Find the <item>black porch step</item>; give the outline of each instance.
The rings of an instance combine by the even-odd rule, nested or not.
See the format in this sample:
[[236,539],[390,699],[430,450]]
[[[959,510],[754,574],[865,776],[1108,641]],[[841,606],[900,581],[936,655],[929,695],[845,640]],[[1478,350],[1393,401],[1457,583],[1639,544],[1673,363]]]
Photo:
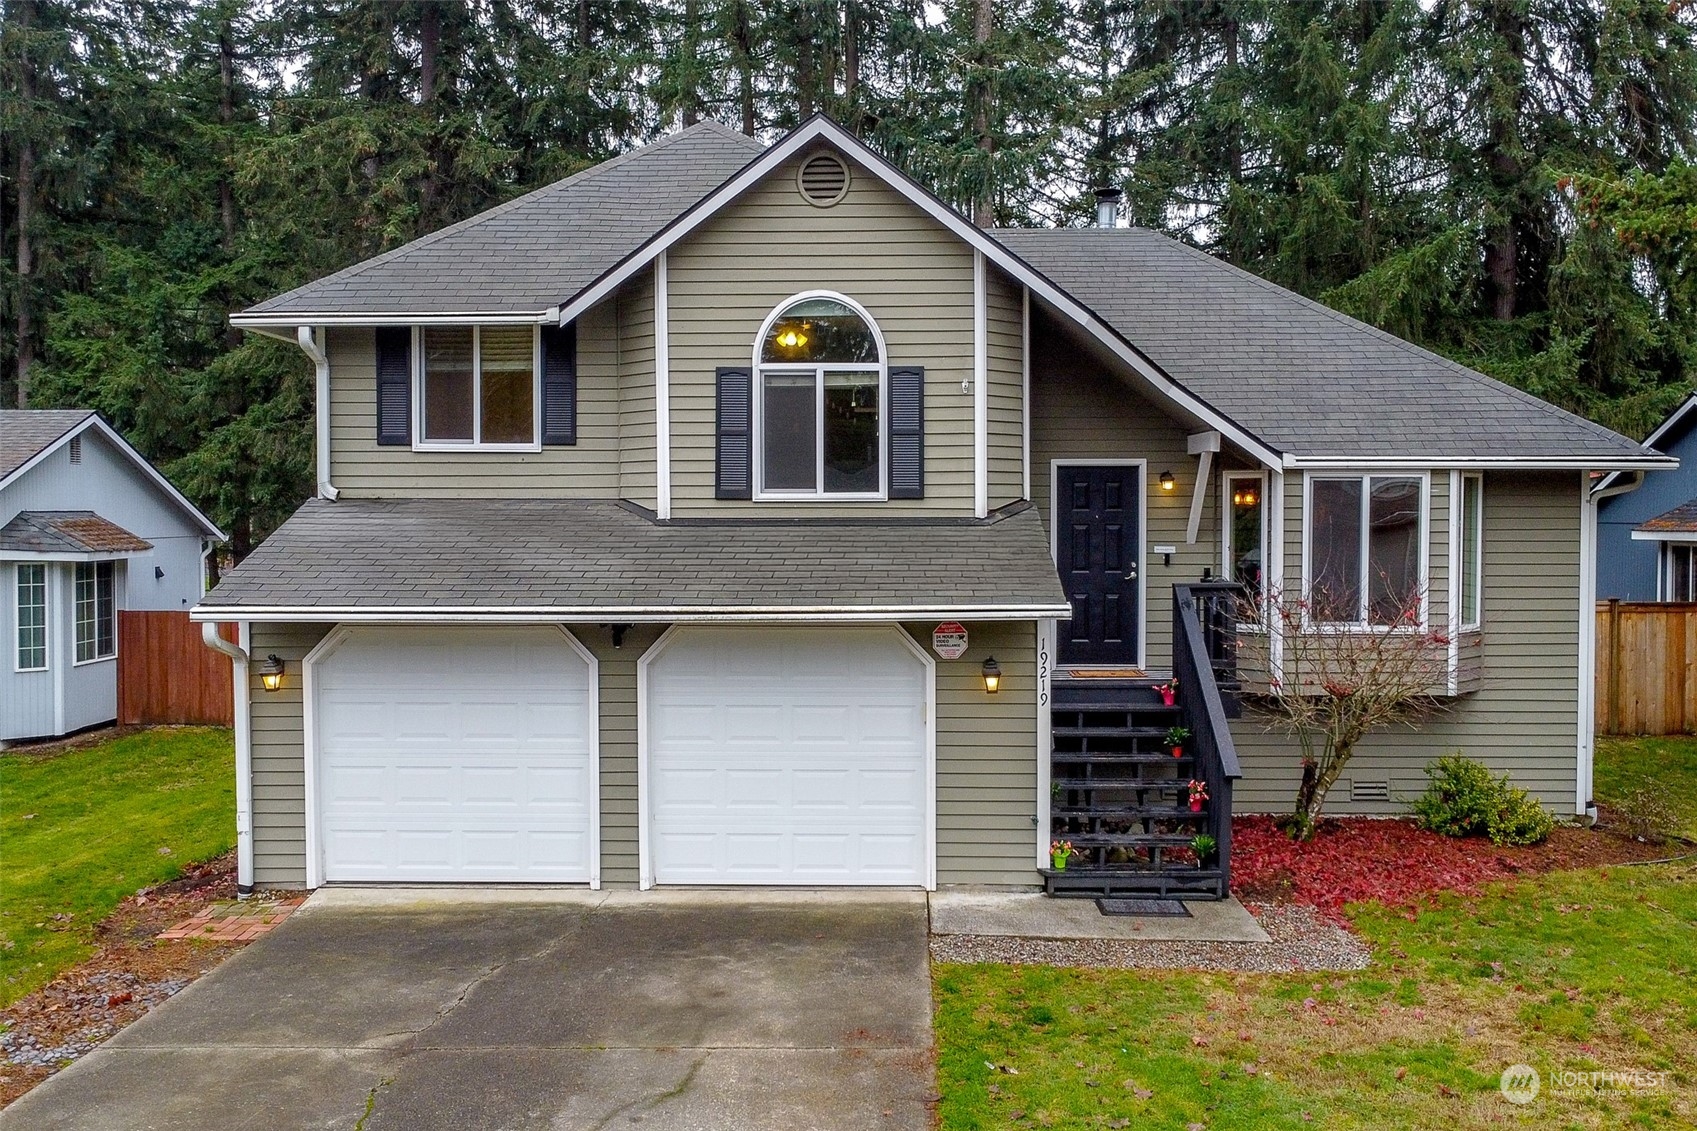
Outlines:
[[1051,733],[1052,737],[1079,737],[1083,738],[1102,737],[1164,739],[1170,728],[1157,726],[1074,726],[1070,725],[1060,726],[1051,725]]
[[1051,786],[1066,790],[1093,791],[1111,791],[1153,790],[1187,788],[1187,779],[1181,779],[1093,778],[1066,777],[1051,779]]
[[1149,751],[1079,751],[1053,750],[1051,760],[1056,763],[1127,764],[1159,765],[1164,764],[1176,765],[1192,760],[1192,755],[1184,754],[1174,757],[1169,750]]
[[1070,842],[1076,849],[1099,848],[1183,848],[1190,846],[1194,834],[1186,833],[1161,834],[1143,833],[1092,833],[1056,833],[1056,837]]
[[1051,815],[1053,819],[1101,817],[1111,819],[1119,818],[1128,819],[1184,819],[1201,818],[1207,815],[1206,807],[1201,812],[1191,811],[1188,805],[1152,805],[1108,804],[1071,806],[1055,805],[1051,807]]
[[1064,870],[1040,869],[1047,894],[1058,897],[1088,898],[1106,896],[1170,896],[1217,900],[1225,897],[1223,877],[1219,869],[1182,866],[1147,867],[1140,869],[1128,865],[1104,867],[1070,867]]

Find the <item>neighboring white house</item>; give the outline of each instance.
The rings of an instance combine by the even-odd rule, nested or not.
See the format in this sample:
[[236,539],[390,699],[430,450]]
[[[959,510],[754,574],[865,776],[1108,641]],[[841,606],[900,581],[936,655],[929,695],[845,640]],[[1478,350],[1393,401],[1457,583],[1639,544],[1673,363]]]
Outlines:
[[67,734],[117,717],[117,612],[122,609],[187,611],[205,592],[205,558],[213,542],[226,536],[112,428],[90,410],[0,410],[0,625],[7,654],[0,663],[0,741]]

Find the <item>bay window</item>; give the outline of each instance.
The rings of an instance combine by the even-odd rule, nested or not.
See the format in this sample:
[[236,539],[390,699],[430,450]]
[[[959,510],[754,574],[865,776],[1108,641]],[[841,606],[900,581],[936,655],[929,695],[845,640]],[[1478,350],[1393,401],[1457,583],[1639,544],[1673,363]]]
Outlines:
[[1305,535],[1305,583],[1309,622],[1324,625],[1364,625],[1424,624],[1426,517],[1426,479],[1420,475],[1326,475],[1309,477]]
[[518,448],[534,448],[541,444],[537,426],[538,334],[534,325],[507,326],[427,326],[419,328],[418,423],[419,446]]

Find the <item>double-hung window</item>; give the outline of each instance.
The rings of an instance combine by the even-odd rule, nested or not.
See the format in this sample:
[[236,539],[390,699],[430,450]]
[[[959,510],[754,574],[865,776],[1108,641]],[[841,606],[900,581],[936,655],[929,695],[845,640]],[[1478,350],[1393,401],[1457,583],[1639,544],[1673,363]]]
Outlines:
[[1323,475],[1309,477],[1305,537],[1305,574],[1308,621],[1321,625],[1425,625],[1426,477],[1399,475]]
[[755,388],[756,454],[756,497],[770,499],[819,497],[881,499],[887,490],[884,463],[886,368],[880,337],[865,312],[838,295],[809,294],[791,301],[771,315],[758,345]]
[[493,326],[426,326],[418,328],[417,446],[425,448],[476,448],[537,449],[540,445],[537,407],[539,400],[539,335],[535,325]]
[[1688,602],[1697,601],[1697,547],[1690,543],[1663,543],[1664,569],[1663,600],[1671,602]]
[[75,567],[74,589],[75,661],[80,663],[111,658],[116,653],[116,617],[114,583],[114,563],[110,561],[78,563]]
[[41,563],[26,563],[16,566],[15,589],[16,634],[15,647],[15,666],[18,671],[38,671],[48,667],[47,637],[47,594],[46,565]]

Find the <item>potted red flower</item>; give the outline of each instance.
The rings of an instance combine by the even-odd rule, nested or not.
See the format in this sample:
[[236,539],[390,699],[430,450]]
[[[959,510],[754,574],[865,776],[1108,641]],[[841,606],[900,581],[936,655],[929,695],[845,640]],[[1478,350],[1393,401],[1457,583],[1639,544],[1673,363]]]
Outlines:
[[1178,682],[1176,677],[1163,684],[1157,685],[1155,689],[1161,697],[1164,706],[1175,706]]
[[1182,726],[1173,726],[1165,733],[1165,739],[1174,758],[1183,757],[1183,744],[1191,735],[1190,729]]
[[1068,860],[1074,851],[1070,841],[1062,840],[1054,840],[1051,844],[1050,851],[1053,870],[1062,871],[1066,869]]
[[1188,783],[1189,807],[1192,812],[1201,812],[1205,801],[1209,798],[1206,782],[1192,778]]

